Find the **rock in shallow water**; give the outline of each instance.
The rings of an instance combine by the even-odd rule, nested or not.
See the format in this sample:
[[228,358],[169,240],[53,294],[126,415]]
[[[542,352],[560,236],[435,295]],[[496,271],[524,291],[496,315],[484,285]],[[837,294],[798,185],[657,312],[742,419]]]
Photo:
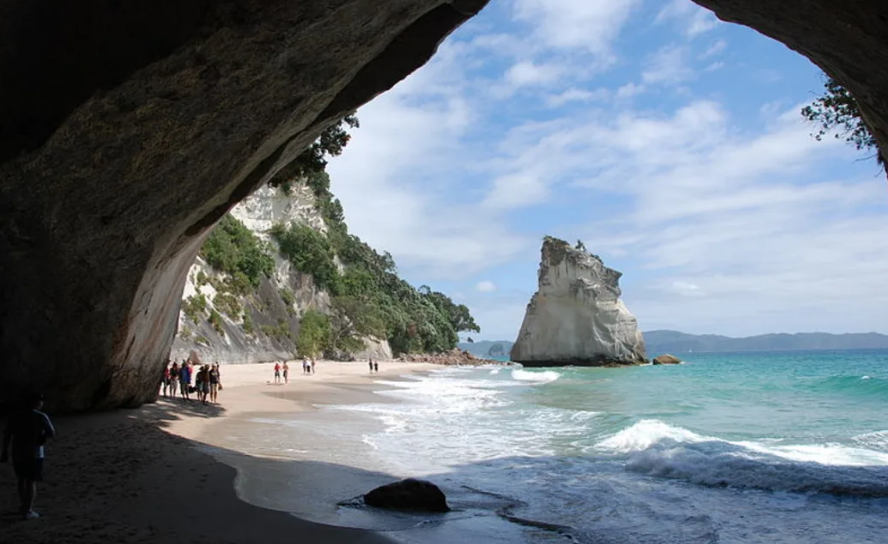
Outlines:
[[364,495],[364,502],[368,505],[381,508],[391,509],[442,513],[450,510],[443,492],[434,483],[410,478],[379,487]]
[[657,357],[653,359],[653,365],[664,365],[681,364],[682,362],[680,359],[670,354],[665,354]]

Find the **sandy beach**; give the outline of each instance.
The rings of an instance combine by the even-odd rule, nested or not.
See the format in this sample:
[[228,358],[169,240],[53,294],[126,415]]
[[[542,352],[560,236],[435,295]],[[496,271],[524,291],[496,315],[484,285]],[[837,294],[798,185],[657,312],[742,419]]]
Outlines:
[[[169,542],[265,544],[303,542],[382,544],[391,540],[371,532],[314,523],[283,512],[258,507],[240,500],[235,488],[236,466],[252,463],[281,464],[280,460],[263,459],[243,451],[216,429],[247,424],[254,414],[294,413],[310,410],[317,404],[341,404],[374,402],[373,381],[438,368],[426,363],[382,362],[379,373],[370,375],[366,362],[346,363],[319,361],[314,375],[303,375],[300,362],[291,362],[289,384],[273,384],[273,364],[227,365],[222,367],[223,390],[219,395],[219,404],[203,406],[197,400],[163,399],[135,410],[53,418],[59,436],[48,445],[44,483],[40,486],[35,509],[41,513],[40,520],[19,521],[14,477],[10,465],[0,465],[0,544],[52,543]],[[345,467],[337,472],[349,485],[331,483],[332,488],[342,485],[342,493],[360,488],[364,482],[349,480],[351,472]],[[289,492],[299,493],[298,477]],[[305,443],[297,447],[310,450],[313,444]],[[293,474],[294,466],[288,465],[287,474]]]

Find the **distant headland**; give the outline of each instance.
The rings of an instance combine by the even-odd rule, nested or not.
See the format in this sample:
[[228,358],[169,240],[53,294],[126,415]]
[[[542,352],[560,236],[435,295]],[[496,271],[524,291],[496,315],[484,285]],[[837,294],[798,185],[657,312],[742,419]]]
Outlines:
[[737,338],[711,334],[697,335],[669,330],[656,330],[643,333],[648,349],[651,353],[725,352],[768,351],[800,351],[866,349],[888,349],[888,335],[876,333],[854,333],[836,334],[815,332],[811,333],[776,333]]
[[[848,333],[842,334],[820,333],[777,333],[737,338],[710,334],[698,335],[669,330],[656,330],[643,333],[649,353],[729,352],[845,350],[856,349],[888,349],[888,335],[876,333]],[[508,356],[513,342],[506,340],[479,340],[472,342],[461,342],[458,347],[477,356]]]

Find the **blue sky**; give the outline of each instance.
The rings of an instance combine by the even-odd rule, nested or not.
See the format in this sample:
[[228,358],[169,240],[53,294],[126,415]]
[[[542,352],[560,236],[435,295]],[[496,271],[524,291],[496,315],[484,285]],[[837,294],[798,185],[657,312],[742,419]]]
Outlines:
[[875,161],[839,141],[815,142],[798,111],[822,89],[823,75],[808,60],[745,27],[723,23],[688,0],[494,0],[489,7],[447,39],[429,64],[357,112],[361,123],[345,153],[329,164],[333,192],[342,200],[350,230],[375,247],[392,252],[404,277],[416,285],[427,284],[470,306],[483,332],[475,338],[512,339],[517,333],[529,298],[535,290],[541,238],[548,233],[571,241],[581,239],[610,266],[623,272],[623,298],[644,331],[663,328],[737,336],[773,332],[888,332],[888,251],[888,189]]

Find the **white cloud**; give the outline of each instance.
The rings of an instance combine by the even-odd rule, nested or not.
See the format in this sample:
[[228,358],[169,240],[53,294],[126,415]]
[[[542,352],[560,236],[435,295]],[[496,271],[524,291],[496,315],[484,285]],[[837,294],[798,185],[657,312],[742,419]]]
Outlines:
[[376,248],[388,250],[396,257],[400,269],[429,280],[445,277],[462,277],[512,257],[526,245],[526,240],[509,232],[496,214],[489,211],[473,212],[479,205],[459,196],[463,192],[462,176],[472,172],[456,173],[459,167],[471,168],[472,162],[461,142],[477,112],[458,67],[463,50],[445,45],[432,63],[358,111],[362,127],[355,131],[346,153],[330,162],[332,189],[343,204],[350,230]]
[[492,281],[486,280],[477,283],[476,288],[477,292],[488,293],[496,291],[497,287]]
[[606,101],[610,97],[610,93],[607,89],[601,88],[593,91],[572,87],[560,93],[546,97],[546,104],[550,107],[560,107],[572,102],[580,102],[585,103],[597,101]]
[[693,38],[713,29],[720,23],[712,12],[701,7],[689,0],[673,0],[662,8],[655,19],[655,24],[660,24],[669,21],[677,21],[682,25],[683,31],[688,38]]
[[557,81],[562,71],[558,66],[550,64],[537,64],[527,61],[521,61],[511,66],[506,73],[505,77],[508,83],[514,87],[551,85]]
[[692,78],[695,74],[688,63],[689,50],[686,46],[667,45],[659,49],[648,61],[645,69],[642,74],[642,80],[648,84],[660,84],[673,85]]
[[693,37],[707,32],[717,27],[719,22],[712,12],[711,12],[700,7],[692,16],[687,32],[689,37]]
[[719,54],[727,48],[727,43],[724,39],[720,39],[715,42],[701,54],[697,57],[701,60],[704,60],[710,58]]
[[630,82],[618,88],[616,95],[617,99],[626,99],[643,93],[645,89],[643,85],[638,85],[634,83]]
[[547,183],[540,177],[529,171],[516,172],[497,177],[493,182],[493,187],[483,202],[484,207],[492,209],[513,209],[540,203],[544,200],[548,192]]
[[678,280],[673,280],[669,288],[676,294],[688,297],[699,297],[705,294],[698,285],[686,281]]
[[514,0],[514,12],[516,19],[532,24],[535,28],[536,38],[552,48],[580,48],[603,57],[610,57],[612,42],[617,38],[633,9],[640,4],[640,0],[561,0],[557,1],[545,0]]

